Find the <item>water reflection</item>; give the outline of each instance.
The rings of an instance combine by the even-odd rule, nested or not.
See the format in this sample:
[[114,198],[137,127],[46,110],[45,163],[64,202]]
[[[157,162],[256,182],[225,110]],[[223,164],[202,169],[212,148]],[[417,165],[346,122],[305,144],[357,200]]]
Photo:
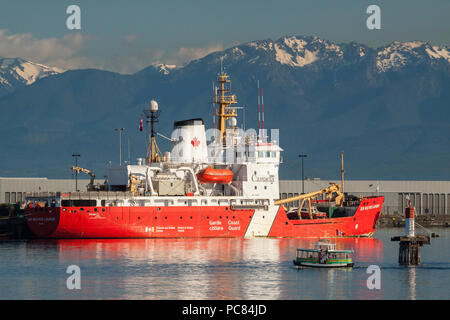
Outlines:
[[86,239],[82,240],[35,240],[27,243],[27,250],[35,255],[41,253],[47,255],[51,252],[60,265],[76,264],[81,266],[83,278],[83,291],[89,294],[107,295],[114,298],[139,299],[233,299],[240,297],[249,299],[264,298],[277,299],[280,293],[279,282],[281,275],[279,241],[271,239],[255,239],[251,240],[231,239],[111,239],[97,240]]
[[416,267],[413,266],[408,268],[408,275],[409,293],[409,299],[412,300],[416,300]]
[[[0,276],[1,298],[30,299],[234,299],[374,299],[386,298],[415,299],[423,296],[423,289],[415,284],[426,276],[426,283],[433,283],[433,294],[447,290],[443,283],[440,287],[435,272],[441,272],[439,279],[448,279],[448,261],[436,258],[446,265],[432,272],[428,267],[410,268],[399,268],[397,261],[398,247],[390,242],[390,233],[381,233],[380,239],[352,238],[334,240],[338,249],[354,250],[355,269],[309,269],[297,270],[292,263],[298,248],[311,248],[318,239],[163,239],[37,240],[0,246],[0,267],[3,272]],[[66,289],[67,267],[73,264],[79,265],[82,273],[82,289],[78,291]],[[366,268],[371,264],[379,265],[382,271],[381,290],[368,290]],[[427,254],[432,255],[431,246]]]

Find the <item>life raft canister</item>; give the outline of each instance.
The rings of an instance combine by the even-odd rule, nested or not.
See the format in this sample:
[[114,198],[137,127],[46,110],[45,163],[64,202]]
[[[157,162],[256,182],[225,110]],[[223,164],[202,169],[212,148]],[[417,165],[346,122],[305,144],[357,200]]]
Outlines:
[[197,175],[197,179],[198,179],[200,183],[212,183],[227,184],[231,183],[233,177],[233,173],[231,170],[225,169],[215,169],[208,166],[208,167],[200,171]]

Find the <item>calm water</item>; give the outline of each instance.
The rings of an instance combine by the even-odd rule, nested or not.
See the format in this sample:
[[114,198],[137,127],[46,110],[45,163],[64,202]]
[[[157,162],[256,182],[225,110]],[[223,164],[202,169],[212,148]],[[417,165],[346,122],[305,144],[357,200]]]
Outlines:
[[[433,239],[431,246],[422,247],[422,264],[417,267],[402,267],[397,264],[398,243],[392,243],[389,237],[402,234],[404,229],[379,229],[373,239],[337,239],[338,248],[355,250],[355,269],[295,269],[292,262],[297,247],[309,247],[314,240],[296,239],[210,239],[188,240],[184,239],[106,240],[40,240],[15,242],[7,241],[0,242],[0,299],[450,299],[450,229],[433,229],[442,237]],[[66,286],[67,275],[66,270],[69,265],[78,265],[81,269],[81,290],[69,290]],[[368,276],[366,268],[373,263],[381,268],[381,290],[369,290],[366,285]]]

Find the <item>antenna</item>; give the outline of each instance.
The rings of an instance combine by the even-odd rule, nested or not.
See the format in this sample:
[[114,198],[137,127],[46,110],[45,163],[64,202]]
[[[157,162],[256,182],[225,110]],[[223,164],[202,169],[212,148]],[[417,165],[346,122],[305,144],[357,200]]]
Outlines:
[[264,131],[264,109],[263,94],[263,90],[261,87],[261,104],[262,120],[262,128]]
[[213,95],[212,110],[213,110],[212,114],[213,118],[213,128],[215,128],[215,109],[216,93],[216,88],[214,84],[214,80],[212,83]]
[[[261,114],[260,107],[260,93],[259,80],[257,81],[258,87],[258,129],[261,129],[261,117],[260,112]],[[259,131],[258,134],[259,136]]]
[[128,163],[130,163],[130,139],[131,138],[127,137],[127,141],[128,153]]
[[245,120],[246,122],[245,113],[245,105],[243,108],[243,120],[242,127],[245,132]]
[[344,153],[342,150],[341,155],[341,178],[342,188],[342,192],[344,192],[344,171],[345,173],[344,166]]

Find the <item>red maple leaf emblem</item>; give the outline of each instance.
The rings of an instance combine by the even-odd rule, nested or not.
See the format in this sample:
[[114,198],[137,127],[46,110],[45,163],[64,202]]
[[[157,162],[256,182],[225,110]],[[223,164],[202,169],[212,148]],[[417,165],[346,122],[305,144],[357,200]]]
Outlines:
[[195,137],[191,140],[191,144],[194,146],[192,147],[198,147],[200,145],[200,141]]

